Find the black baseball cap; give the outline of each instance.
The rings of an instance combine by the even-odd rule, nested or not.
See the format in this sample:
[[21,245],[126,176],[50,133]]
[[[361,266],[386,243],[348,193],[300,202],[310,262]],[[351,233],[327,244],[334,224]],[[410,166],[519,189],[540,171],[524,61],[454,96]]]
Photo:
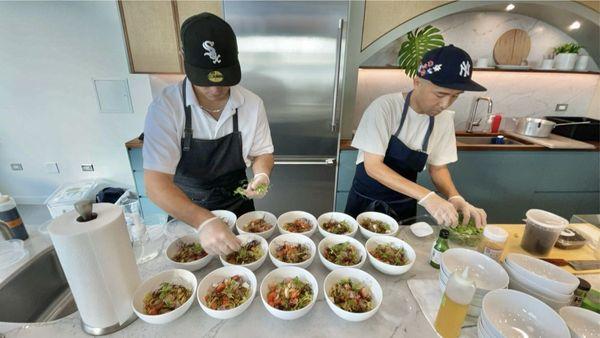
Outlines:
[[466,91],[486,91],[487,89],[471,79],[473,67],[473,63],[471,57],[463,50],[453,45],[449,45],[434,49],[426,53],[423,57],[417,71],[417,75],[422,78],[428,80],[441,87]]
[[232,86],[238,84],[241,79],[241,71],[239,62],[236,36],[229,24],[214,14],[205,12],[190,17],[182,24],[180,35],[183,53],[185,74],[192,84],[200,86]]

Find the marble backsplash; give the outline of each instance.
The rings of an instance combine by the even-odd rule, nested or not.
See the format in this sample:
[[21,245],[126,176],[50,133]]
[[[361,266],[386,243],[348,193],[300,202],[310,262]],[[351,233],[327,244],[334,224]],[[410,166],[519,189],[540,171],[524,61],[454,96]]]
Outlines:
[[[549,73],[474,71],[473,79],[487,88],[487,92],[467,92],[461,95],[449,109],[455,111],[455,126],[457,130],[466,130],[466,122],[475,100],[479,96],[490,96],[493,101],[493,113],[502,113],[505,118],[500,128],[510,130],[514,127],[509,117],[558,115],[563,116],[589,116],[588,112],[600,109],[600,107],[590,109],[600,76],[595,74]],[[364,111],[373,100],[384,94],[411,90],[413,81],[405,75],[403,70],[391,69],[359,69],[354,120],[354,130],[358,124]],[[478,117],[483,117],[486,113],[485,102],[481,102],[478,108]],[[560,103],[568,103],[568,110],[559,112],[555,111],[556,105]],[[594,116],[600,114],[596,112]]]
[[[480,58],[487,58],[493,66],[493,51],[495,43],[502,34],[511,29],[521,29],[527,32],[531,40],[531,48],[527,60],[529,65],[534,68],[539,66],[543,58],[551,58],[554,47],[570,42],[577,42],[559,29],[542,21],[524,15],[501,12],[467,12],[446,16],[430,23],[432,25],[440,29],[446,44],[453,44],[466,50],[471,56],[474,62]],[[362,66],[374,66],[395,65],[400,45],[404,40],[404,36],[391,43],[366,61]],[[588,69],[597,71],[598,67],[593,60],[589,60]],[[588,53],[584,48],[579,53],[584,55]]]

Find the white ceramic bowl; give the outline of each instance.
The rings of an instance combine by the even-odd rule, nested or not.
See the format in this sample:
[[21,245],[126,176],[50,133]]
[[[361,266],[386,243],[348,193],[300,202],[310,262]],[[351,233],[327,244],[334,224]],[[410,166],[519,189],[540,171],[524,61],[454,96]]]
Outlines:
[[318,225],[317,219],[311,214],[307,212],[301,211],[290,211],[278,216],[277,223],[279,231],[283,234],[292,233],[297,233],[295,232],[291,232],[283,228],[286,223],[290,223],[300,218],[304,218],[308,220],[311,225],[311,229],[307,231],[296,234],[301,234],[309,237],[313,235],[317,229]]
[[517,274],[534,283],[544,288],[567,295],[571,293],[579,286],[579,279],[561,268],[557,267],[552,264],[530,256],[514,253],[510,253],[505,258],[506,264],[513,268]]
[[502,289],[491,291],[484,297],[482,305],[482,319],[485,326],[497,337],[559,337],[569,338],[570,334],[567,326],[560,316],[548,306],[539,300],[529,295],[518,291]]
[[596,338],[600,337],[600,314],[594,312],[580,307],[567,306],[560,309],[559,313],[568,326],[573,338],[590,338],[594,337]]
[[560,302],[570,302],[573,297],[573,293],[567,295],[545,288],[539,284],[533,283],[525,277],[518,274],[517,270],[509,264],[505,263],[504,265],[505,269],[509,275],[510,279],[510,286],[518,286],[521,291],[528,293],[533,292],[535,296],[541,296]]
[[[367,240],[365,246],[371,265],[384,274],[393,275],[400,275],[410,270],[416,259],[416,254],[413,248],[407,243],[397,237],[387,236],[374,236]],[[398,266],[385,263],[372,256],[371,251],[381,244],[390,244],[396,248],[403,248],[407,259],[408,259],[408,263],[402,266]]]
[[[239,234],[255,234],[260,236],[266,239],[270,238],[274,233],[277,227],[277,218],[271,213],[264,211],[253,211],[244,214],[237,219],[236,224],[236,228]],[[267,223],[273,226],[269,230],[259,233],[251,233],[244,230],[247,224],[253,220],[257,219],[264,218]]]
[[319,225],[318,229],[321,235],[324,237],[331,235],[336,235],[325,230],[322,226],[323,224],[332,220],[339,222],[346,221],[351,228],[351,232],[343,234],[353,238],[358,230],[359,226],[358,222],[351,216],[344,213],[338,212],[329,212],[321,215],[317,220]]
[[[318,251],[320,259],[324,266],[330,270],[333,270],[343,268],[355,268],[360,269],[364,264],[367,258],[367,254],[366,250],[362,244],[357,240],[351,237],[342,235],[331,235],[324,238],[319,242],[318,247]],[[356,248],[361,256],[360,262],[358,264],[350,266],[344,266],[333,263],[326,259],[323,254],[325,248],[330,246],[344,242],[348,242]]]
[[194,243],[200,243],[200,238],[196,235],[189,235],[175,240],[171,242],[165,251],[165,255],[170,263],[177,268],[186,270],[191,271],[195,271],[200,269],[204,267],[211,262],[214,257],[213,255],[208,255],[200,259],[190,262],[183,263],[174,261],[173,258],[177,253],[179,248],[178,246],[180,242],[187,243],[185,244]]
[[237,219],[237,216],[233,212],[226,210],[215,210],[211,211],[214,215],[224,220],[228,225],[231,231],[233,231],[235,227]]
[[[383,292],[381,287],[377,280],[369,274],[361,270],[354,268],[342,268],[331,271],[326,277],[323,284],[323,288],[324,296],[328,305],[333,311],[337,315],[341,318],[350,321],[363,321],[373,316],[378,311],[383,299]],[[361,313],[354,313],[346,311],[335,305],[329,295],[330,289],[339,281],[347,278],[360,283],[368,288],[372,294],[374,305],[373,309],[367,312]]]
[[[160,273],[144,281],[135,291],[132,300],[131,305],[136,315],[141,319],[150,324],[165,324],[173,321],[183,315],[191,306],[196,294],[197,284],[197,280],[193,273],[189,271],[181,269],[172,269]],[[180,285],[192,290],[192,294],[186,302],[174,310],[163,314],[155,315],[149,315],[145,313],[143,300],[147,294],[157,289],[162,282],[168,282]]]
[[[292,320],[300,318],[310,312],[316,301],[318,293],[318,284],[314,276],[305,269],[293,266],[288,266],[275,269],[266,275],[262,281],[260,288],[260,293],[262,301],[266,309],[275,317],[285,320]],[[313,294],[311,302],[306,306],[300,309],[292,311],[286,311],[277,309],[268,304],[267,298],[269,291],[269,286],[280,282],[287,278],[291,279],[297,277],[304,282],[310,284]]]
[[[235,237],[241,240],[242,244],[243,245],[254,240],[258,240],[260,243],[263,255],[256,261],[251,263],[239,265],[234,266],[240,266],[245,267],[253,271],[259,268],[263,264],[267,257],[269,248],[267,242],[263,237],[256,234],[252,234],[248,233],[249,234],[242,234]],[[230,266],[234,265],[226,261],[224,256],[219,256],[220,259],[223,266]]]
[[[278,267],[289,266],[294,266],[302,268],[306,268],[311,265],[315,257],[316,253],[316,246],[314,242],[308,237],[304,235],[292,233],[287,234],[283,234],[276,237],[269,243],[269,254],[270,258],[274,265]],[[290,263],[284,262],[280,260],[275,257],[276,249],[280,246],[284,244],[285,242],[299,244],[307,246],[309,249],[310,257],[306,260],[302,262],[298,263]]]
[[441,256],[441,269],[448,278],[453,271],[463,271],[468,265],[469,269],[469,278],[474,281],[478,289],[491,290],[506,288],[509,283],[509,278],[507,273],[499,263],[487,256],[473,250],[461,248],[455,248],[445,251]]
[[[257,281],[253,272],[246,268],[241,266],[226,266],[214,270],[203,278],[198,285],[197,296],[198,302],[205,313],[214,318],[219,319],[228,319],[236,317],[242,313],[251,305],[257,290]],[[236,275],[241,275],[244,281],[246,281],[250,286],[250,297],[243,303],[235,308],[227,310],[213,310],[208,307],[204,299],[210,289],[213,285]]]
[[[394,236],[398,232],[399,228],[398,222],[391,217],[385,214],[377,212],[365,212],[358,215],[356,219],[358,223],[361,234],[367,239],[373,236],[385,235],[390,236]],[[384,222],[390,226],[390,230],[387,233],[383,234],[376,233],[366,229],[361,225],[362,220],[366,218]]]
[[510,280],[509,288],[515,290],[528,294],[536,298],[545,303],[557,312],[563,307],[570,305],[572,301],[572,296],[566,296],[566,298],[562,299],[553,298],[546,295],[537,290],[524,285],[520,283],[517,279],[518,277],[509,272]]

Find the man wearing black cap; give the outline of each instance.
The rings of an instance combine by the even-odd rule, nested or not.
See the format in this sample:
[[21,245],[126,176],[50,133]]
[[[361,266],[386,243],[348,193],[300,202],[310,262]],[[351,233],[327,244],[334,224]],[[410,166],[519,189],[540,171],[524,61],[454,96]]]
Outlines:
[[[238,85],[241,76],[236,37],[231,27],[224,21],[211,13],[201,13],[186,20],[181,27],[181,39],[186,78],[180,83],[168,87],[150,105],[146,119],[143,152],[145,186],[150,199],[175,218],[198,228],[202,247],[210,254],[227,254],[240,248],[240,243],[222,220],[209,211],[223,208],[239,215],[254,210],[253,198],[262,198],[266,192],[258,186],[269,184],[269,176],[274,163],[272,154],[274,150],[263,102],[257,95]],[[235,195],[234,191],[246,178],[245,170],[251,165],[254,175],[244,194],[246,198]]]
[[[486,215],[484,211],[469,204],[459,193],[453,184],[447,164],[457,161],[457,156],[453,112],[445,110],[465,91],[485,91],[486,89],[471,79],[472,61],[467,52],[451,45],[435,49],[425,54],[418,69],[417,76],[413,79],[414,89],[407,93],[394,93],[378,97],[365,111],[352,142],[353,147],[359,149],[356,171],[345,212],[355,217],[363,211],[377,211],[386,213],[400,221],[415,217],[417,203],[425,208],[440,225],[457,226],[459,210],[463,215],[465,225],[472,217],[479,228],[486,224]],[[417,175],[427,165],[434,185],[448,200],[416,183]]]

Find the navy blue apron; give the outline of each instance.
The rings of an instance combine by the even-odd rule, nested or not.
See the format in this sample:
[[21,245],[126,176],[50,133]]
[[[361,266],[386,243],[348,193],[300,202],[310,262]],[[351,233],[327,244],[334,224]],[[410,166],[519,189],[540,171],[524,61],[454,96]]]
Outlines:
[[[375,211],[385,213],[400,222],[416,216],[416,200],[393,190],[385,186],[369,176],[366,171],[363,162],[357,165],[352,187],[349,193],[345,213],[355,217],[366,211]],[[430,116],[428,128],[423,141],[421,150],[412,150],[397,138],[405,122],[412,92],[407,95],[404,105],[400,125],[394,134],[390,138],[384,159],[384,163],[398,174],[411,181],[416,183],[417,176],[425,167],[428,156],[426,152],[435,121],[434,117]]]
[[233,116],[233,132],[218,139],[208,140],[193,138],[191,107],[186,104],[186,77],[182,82],[182,94],[185,113],[185,127],[183,137],[181,141],[181,157],[174,176],[174,183],[196,204],[209,210],[222,209],[232,211],[238,216],[250,211],[255,211],[253,201],[234,195],[234,191],[243,181],[247,180],[245,171],[246,167],[242,151],[242,137],[238,127],[238,110]]

